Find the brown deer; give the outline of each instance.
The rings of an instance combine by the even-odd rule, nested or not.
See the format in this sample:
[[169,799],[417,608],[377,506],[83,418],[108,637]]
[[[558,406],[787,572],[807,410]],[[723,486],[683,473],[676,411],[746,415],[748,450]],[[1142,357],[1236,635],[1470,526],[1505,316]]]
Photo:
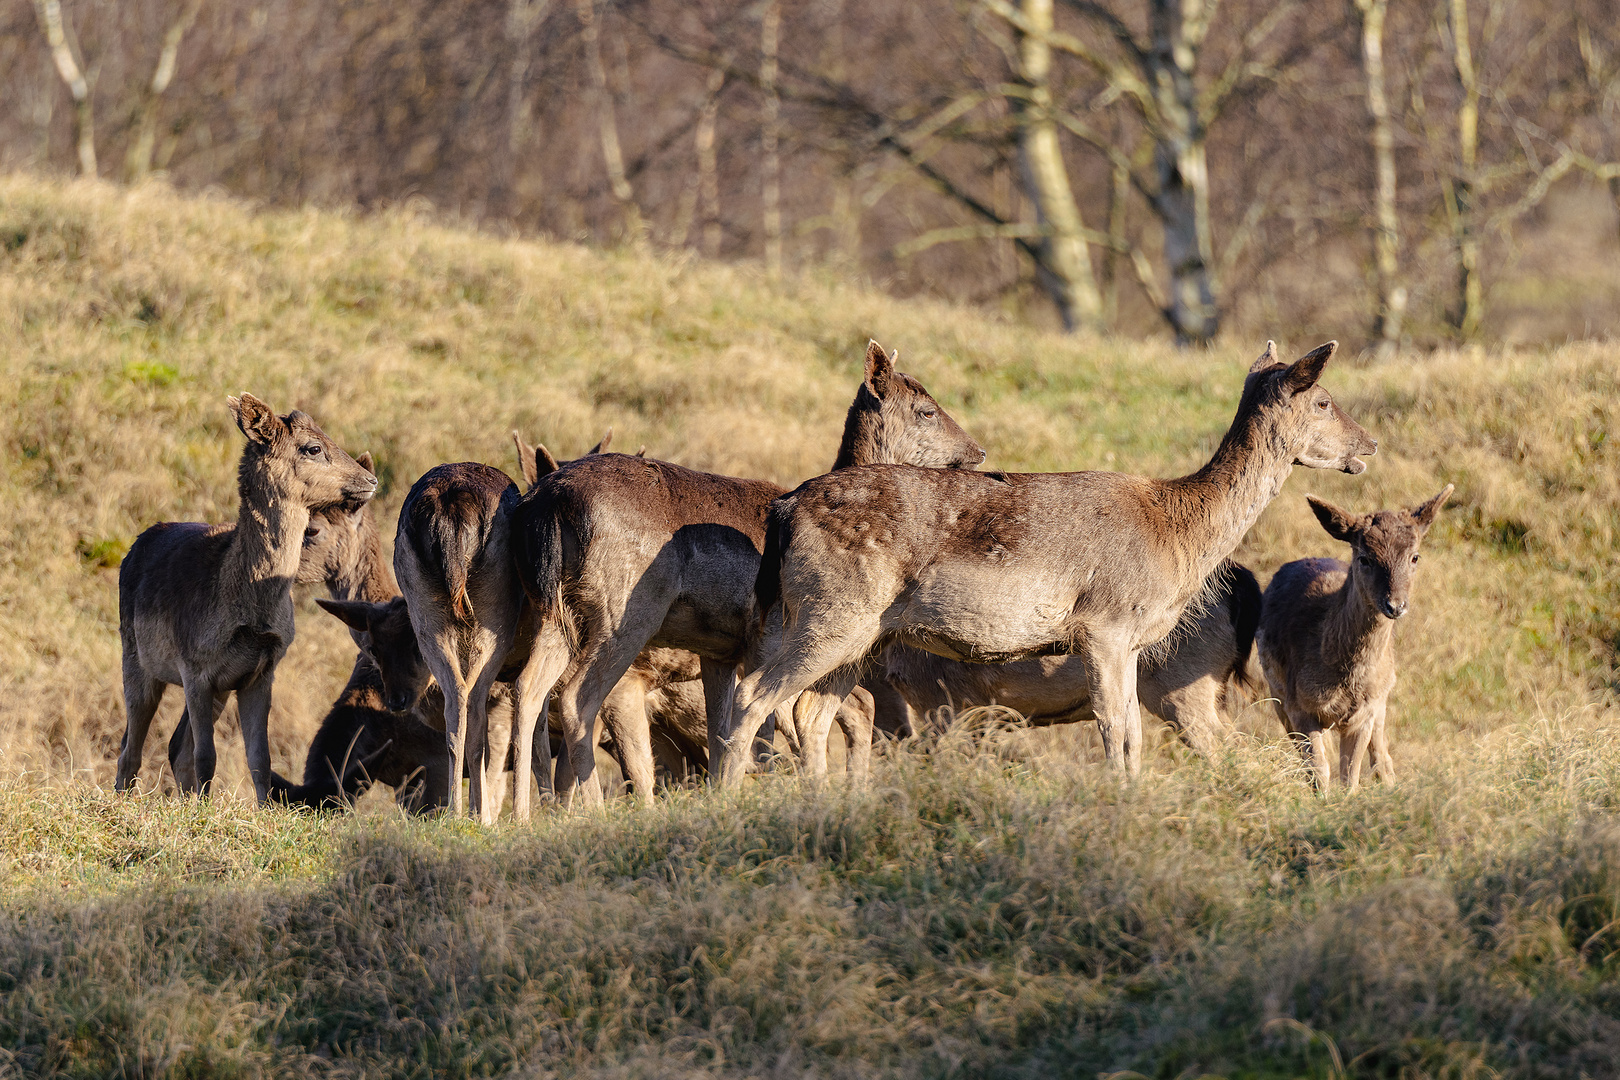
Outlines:
[[1306,499],[1328,535],[1353,547],[1350,564],[1323,558],[1294,561],[1279,568],[1266,589],[1258,641],[1260,660],[1285,730],[1297,743],[1319,789],[1325,790],[1332,776],[1325,741],[1328,730],[1339,732],[1339,780],[1353,790],[1358,787],[1362,763],[1369,751],[1375,775],[1389,782],[1395,778],[1386,732],[1387,701],[1397,679],[1393,642],[1394,622],[1407,612],[1422,541],[1454,487],[1449,484],[1434,497],[1416,507],[1355,515],[1310,495]]
[[270,778],[268,719],[275,668],[295,634],[291,588],[297,575],[311,510],[366,501],[376,492],[376,477],[349,457],[302,411],[278,416],[264,402],[246,393],[228,402],[247,441],[239,466],[240,511],[235,524],[160,523],[135,540],[119,571],[120,629],[127,726],[116,772],[116,790],[128,790],[137,775],[149,727],[168,684],[182,685],[193,745],[193,767],[199,792],[209,792],[215,768],[214,724],[226,694],[235,691],[248,762],[259,801],[266,799]]
[[757,589],[760,613],[781,604],[781,629],[760,639],[759,664],[738,686],[719,774],[726,784],[742,780],[755,731],[781,703],[813,687],[824,703],[847,694],[874,648],[897,642],[960,661],[1001,662],[1074,652],[1085,667],[1107,759],[1133,776],[1139,772],[1141,731],[1136,684],[1139,651],[1165,638],[1298,464],[1360,474],[1377,444],[1317,382],[1337,343],[1325,344],[1291,365],[1280,363],[1272,342],[1249,371],[1234,421],[1210,462],[1192,475],[1168,481],[1106,472],[1039,474],[980,473],[883,465],[847,469],[808,482],[773,505]]
[[[560,725],[579,788],[589,802],[599,797],[592,784],[594,722],[601,703],[646,646],[685,648],[699,655],[711,736],[719,733],[738,664],[746,658],[754,576],[758,568],[767,510],[782,489],[772,483],[702,473],[665,462],[609,455],[583,459],[541,479],[520,503],[513,522],[519,572],[540,621],[531,661],[535,683],[548,689],[559,680]],[[872,341],[866,353],[865,378],[850,408],[834,469],[881,461],[950,468],[979,465],[985,454],[915,379],[894,370],[894,358]],[[532,720],[521,714],[520,742],[532,736]],[[869,747],[870,733],[855,738]]]
[[[394,616],[408,618],[416,644],[408,649],[396,634],[387,650],[403,662],[379,662],[386,684],[398,674],[400,688],[425,686],[425,673],[433,675],[444,697],[444,728],[450,751],[450,802],[457,814],[462,812],[461,774],[467,769],[473,813],[484,823],[493,823],[501,808],[496,786],[506,749],[488,744],[487,700],[495,681],[514,683],[516,716],[538,717],[550,685],[539,690],[523,665],[531,650],[528,605],[510,553],[510,522],[519,491],[503,471],[471,462],[436,466],[415,482],[400,512],[393,564],[403,593]],[[534,746],[530,740],[520,744],[515,813],[528,817],[530,753],[539,753],[549,762],[549,742]],[[545,447],[531,447],[514,431],[524,478],[530,483],[558,467]],[[386,695],[392,709],[408,691],[389,686]],[[611,430],[585,457],[599,456],[611,437]],[[418,649],[423,670],[411,673],[409,656]],[[378,624],[368,612],[365,624],[375,643]],[[532,732],[535,720],[512,725]]]
[[[1216,752],[1228,731],[1219,709],[1227,686],[1234,681],[1245,690],[1259,691],[1250,676],[1250,663],[1263,595],[1253,573],[1229,559],[1216,572],[1209,603],[1185,610],[1176,628],[1161,645],[1142,650],[1137,662],[1137,688],[1140,705],[1166,722],[1189,748],[1206,756]],[[1036,727],[1095,719],[1088,668],[1078,655],[1054,655],[1000,664],[973,664],[947,659],[910,646],[893,645],[884,652],[883,675],[917,715],[981,705],[1001,705],[1016,711]]]
[[[381,539],[371,500],[357,504],[336,506],[313,511],[305,531],[295,585],[324,585],[331,597],[342,600],[354,598],[385,599],[398,593],[391,570],[383,557]],[[183,710],[167,750],[173,775],[181,792],[197,791],[194,769],[188,711]],[[357,464],[375,476],[375,468],[369,452],[354,458]],[[273,797],[287,782],[272,772],[271,790]]]

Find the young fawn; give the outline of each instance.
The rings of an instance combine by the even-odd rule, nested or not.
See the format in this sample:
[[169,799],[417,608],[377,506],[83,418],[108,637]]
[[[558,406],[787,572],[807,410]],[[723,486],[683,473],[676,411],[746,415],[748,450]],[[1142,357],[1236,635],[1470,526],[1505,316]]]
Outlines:
[[1393,640],[1394,622],[1407,613],[1422,541],[1454,486],[1449,484],[1435,496],[1417,507],[1355,515],[1310,495],[1306,499],[1329,536],[1352,545],[1351,563],[1321,557],[1290,562],[1279,569],[1264,594],[1258,641],[1260,659],[1285,730],[1295,739],[1321,790],[1331,781],[1325,734],[1332,729],[1340,734],[1339,780],[1353,790],[1358,786],[1363,757],[1370,751],[1374,773],[1388,782],[1395,776],[1386,733],[1387,699],[1397,680]]

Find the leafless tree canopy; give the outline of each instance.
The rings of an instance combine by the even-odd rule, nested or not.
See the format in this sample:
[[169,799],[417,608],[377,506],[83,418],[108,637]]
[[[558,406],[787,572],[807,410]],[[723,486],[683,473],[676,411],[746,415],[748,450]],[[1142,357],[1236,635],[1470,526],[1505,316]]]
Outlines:
[[1165,332],[1199,343],[1229,325],[1280,324],[1302,338],[1319,329],[1392,348],[1400,341],[1485,335],[1492,292],[1550,197],[1581,191],[1606,244],[1620,243],[1620,3],[1615,0],[911,0],[753,0],[321,0],[0,0],[0,164],[135,181],[158,170],[183,187],[214,186],[279,203],[380,205],[416,197],[480,226],[763,260],[771,273],[823,262],[858,271],[897,293],[937,293],[1082,327]]

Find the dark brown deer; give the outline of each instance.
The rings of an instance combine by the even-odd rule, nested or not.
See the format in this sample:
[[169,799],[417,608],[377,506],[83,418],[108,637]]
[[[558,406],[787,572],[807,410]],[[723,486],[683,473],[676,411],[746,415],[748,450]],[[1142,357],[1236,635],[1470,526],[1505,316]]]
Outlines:
[[[599,797],[590,783],[594,721],[603,700],[648,645],[689,649],[700,657],[711,735],[718,735],[737,666],[746,658],[753,599],[750,585],[758,568],[767,509],[783,489],[769,482],[718,476],[659,461],[608,455],[580,460],[541,479],[521,501],[513,522],[519,573],[540,620],[531,663],[536,684],[548,688],[559,680],[560,725],[578,785],[588,802]],[[873,341],[867,350],[865,378],[849,411],[835,469],[878,460],[941,467],[977,466],[985,454],[915,379],[894,370],[894,359]]]
[[[1187,746],[1206,757],[1216,752],[1229,730],[1220,713],[1226,687],[1235,681],[1244,690],[1259,691],[1250,676],[1255,634],[1260,619],[1262,594],[1253,573],[1230,559],[1219,568],[1209,590],[1210,602],[1189,608],[1163,644],[1142,651],[1137,660],[1137,686],[1140,705],[1166,722]],[[926,715],[984,705],[1002,705],[1020,714],[1034,726],[1095,720],[1088,668],[1079,655],[1056,655],[1000,664],[973,664],[947,659],[910,646],[893,645],[883,653],[883,674],[917,714]]]
[[845,695],[874,649],[896,641],[955,660],[1001,662],[1074,652],[1085,667],[1107,759],[1133,776],[1140,770],[1141,725],[1136,688],[1138,653],[1167,636],[1210,577],[1282,487],[1295,464],[1360,473],[1377,443],[1339,408],[1317,380],[1337,345],[1329,342],[1291,365],[1281,364],[1272,343],[1249,371],[1235,419],[1212,459],[1199,472],[1166,481],[1114,473],[990,474],[884,465],[847,469],[808,482],[774,504],[757,589],[760,612],[782,605],[781,630],[760,640],[760,664],[739,684],[719,772],[724,783],[741,781],[756,730],[781,703],[811,688],[826,702]]
[[1386,732],[1387,701],[1397,679],[1393,644],[1394,623],[1408,611],[1422,541],[1454,487],[1449,484],[1429,501],[1410,509],[1382,510],[1366,515],[1351,514],[1313,496],[1306,497],[1327,534],[1352,546],[1351,563],[1322,558],[1301,560],[1282,565],[1267,587],[1259,636],[1259,657],[1285,729],[1297,743],[1319,789],[1324,791],[1332,778],[1325,737],[1330,730],[1339,733],[1339,780],[1353,791],[1359,784],[1360,770],[1369,750],[1375,775],[1388,782],[1395,778]]
[[[408,617],[425,672],[430,672],[444,696],[444,728],[450,751],[450,802],[457,814],[462,812],[461,774],[468,771],[473,812],[483,823],[492,823],[500,811],[499,774],[507,748],[488,744],[487,700],[495,681],[512,682],[517,716],[531,718],[512,727],[531,734],[550,685],[539,690],[525,668],[532,638],[527,601],[510,553],[510,522],[519,491],[503,471],[471,462],[436,466],[421,477],[406,496],[396,533],[394,568],[403,594],[397,614]],[[530,754],[538,753],[549,763],[549,741],[520,740],[514,811],[522,820],[528,817]],[[558,466],[545,447],[530,447],[514,432],[524,479],[538,478]],[[407,685],[408,664],[382,663],[385,683],[400,673],[401,685]],[[401,694],[390,685],[386,694],[393,708]],[[612,431],[586,457],[599,456]],[[378,626],[368,622],[374,641]],[[410,652],[400,644],[400,657]]]
[[248,762],[259,801],[266,799],[270,778],[268,719],[275,668],[295,634],[290,590],[297,575],[311,511],[370,499],[376,489],[377,478],[347,455],[302,411],[278,416],[261,400],[245,394],[228,402],[247,441],[239,466],[240,510],[236,524],[163,523],[144,531],[132,546],[119,571],[120,623],[127,725],[116,774],[117,790],[128,790],[138,773],[149,726],[168,684],[182,685],[193,743],[193,766],[199,791],[208,793],[215,769],[214,724],[226,694],[235,691]]
[[[353,505],[342,505],[313,511],[305,531],[295,585],[323,585],[334,599],[384,599],[398,594],[391,570],[383,557],[381,538],[371,500]],[[184,710],[170,740],[168,753],[172,772],[181,792],[197,791],[188,712]],[[369,452],[354,458],[357,464],[375,476],[375,468]],[[273,772],[271,786],[272,797],[287,783]]]

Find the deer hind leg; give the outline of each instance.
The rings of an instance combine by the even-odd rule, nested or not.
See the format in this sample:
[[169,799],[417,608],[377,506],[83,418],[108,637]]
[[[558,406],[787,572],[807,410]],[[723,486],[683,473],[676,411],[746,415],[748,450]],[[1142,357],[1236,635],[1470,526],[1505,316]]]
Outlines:
[[114,789],[121,792],[129,789],[140,769],[145,743],[152,722],[168,684],[149,678],[132,653],[132,647],[126,643],[123,667],[123,682],[126,716],[126,729],[117,764]]
[[704,697],[708,739],[709,763],[717,763],[723,750],[722,733],[726,727],[737,684],[737,666],[700,656],[700,671]]
[[[797,626],[785,628],[768,658],[739,684],[722,756],[715,773],[721,783],[732,787],[745,777],[755,735],[769,716],[785,702],[826,677],[847,668],[848,684],[838,696],[840,700],[853,685],[859,663],[866,657],[882,632],[877,618],[846,622],[833,633],[825,628],[832,620],[809,611],[801,613]],[[815,734],[801,729],[799,733],[807,752]],[[840,672],[839,682],[845,681],[846,676]]]
[[876,718],[876,706],[872,693],[858,684],[839,705],[835,714],[836,720],[844,735],[846,743],[846,771],[859,784],[863,784],[869,779]]
[[1161,691],[1149,678],[1138,682],[1139,699],[1143,707],[1166,722],[1188,748],[1207,758],[1213,757],[1219,750],[1229,729],[1221,717],[1218,701],[1224,687],[1212,677],[1204,676],[1187,685]]
[[793,718],[801,739],[801,759],[806,773],[818,779],[825,778],[828,772],[827,749],[831,728],[844,701],[858,680],[858,670],[842,669],[831,674],[799,694],[793,709]]
[[[531,790],[534,780],[538,780],[542,794],[552,791],[550,738],[545,726],[548,711],[546,707],[552,690],[568,664],[569,652],[566,640],[559,627],[547,618],[541,625],[528,658],[515,684],[514,731],[516,754],[514,765],[514,818],[519,821],[528,821],[531,811]],[[537,725],[541,729],[536,739]]]
[[1142,728],[1136,690],[1138,651],[1126,645],[1116,636],[1093,635],[1084,652],[1092,689],[1093,707],[1108,763],[1115,768],[1122,768],[1128,777],[1135,778],[1141,770]]
[[[559,693],[560,719],[573,768],[576,789],[588,805],[599,805],[603,799],[599,785],[591,782],[595,767],[595,720],[603,701],[629,670],[635,660],[661,626],[669,604],[649,601],[621,614],[616,625],[610,625],[607,611],[588,621],[588,629],[577,657],[576,668]],[[650,741],[645,747],[646,776],[652,773]],[[571,802],[572,791],[565,794]]]
[[618,749],[621,766],[638,802],[645,806],[652,806],[655,781],[655,769],[650,726],[646,708],[646,686],[639,678],[627,676],[617,683],[604,699],[600,712],[603,724]]
[[510,727],[497,746],[492,745],[488,712],[489,697],[499,673],[503,642],[493,633],[481,632],[468,668],[474,679],[464,703],[464,742],[469,780],[470,810],[484,825],[493,824],[498,817],[503,801],[503,778]]

